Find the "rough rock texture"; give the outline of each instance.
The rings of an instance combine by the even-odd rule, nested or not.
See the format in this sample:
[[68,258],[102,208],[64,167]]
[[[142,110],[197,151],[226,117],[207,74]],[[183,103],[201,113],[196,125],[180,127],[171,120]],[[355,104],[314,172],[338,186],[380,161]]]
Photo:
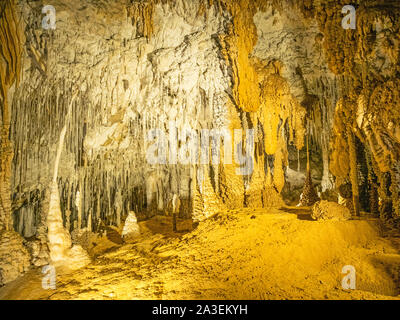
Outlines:
[[[226,211],[201,223],[197,229],[180,237],[163,237],[158,233],[149,233],[143,241],[104,252],[94,265],[67,275],[57,274],[57,290],[28,290],[37,286],[37,282],[10,290],[0,290],[0,299],[47,299],[56,300],[75,299],[92,300],[173,299],[182,300],[186,299],[201,300],[249,299],[330,300],[353,300],[398,299],[398,283],[400,254],[392,239],[382,239],[378,221],[353,220],[330,223],[320,223],[299,219],[296,215],[275,209],[268,210],[251,208]],[[356,290],[343,290],[340,284],[342,267],[349,264],[357,266]],[[155,222],[157,217],[141,222],[141,226]],[[298,208],[299,213],[305,210]]]
[[0,25],[1,23],[0,34],[0,124],[0,230],[4,229],[11,230],[12,226],[11,177],[11,165],[14,153],[12,142],[9,137],[11,125],[13,96],[20,77],[22,55],[24,38],[16,11],[16,0],[6,0],[1,6]]
[[57,266],[64,266],[73,269],[78,269],[90,263],[90,259],[86,251],[79,245],[72,246],[72,241],[69,232],[63,227],[60,206],[60,202],[58,194],[58,188],[56,183],[52,183],[51,189],[49,211],[47,218],[48,233],[50,256],[51,263]]
[[[100,225],[117,226],[134,210],[139,221],[168,211],[168,202],[175,193],[181,201],[180,218],[192,217],[194,221],[201,221],[222,210],[244,207],[279,206],[282,201],[280,194],[287,184],[299,184],[297,175],[287,169],[294,154],[300,159],[306,135],[311,151],[319,157],[314,165],[321,167],[315,181],[323,192],[350,182],[354,212],[379,211],[382,218],[389,219],[400,215],[400,115],[399,111],[400,11],[398,0],[355,0],[358,28],[347,31],[341,27],[342,11],[347,0],[270,1],[224,0],[125,0],[105,1],[91,0],[51,1],[56,10],[56,30],[42,29],[43,1],[5,0],[1,6],[0,51],[1,158],[0,177],[0,230],[14,228],[26,237],[35,236],[45,241],[47,211],[58,215],[49,227],[50,252],[56,260],[67,256],[71,246],[69,232],[83,228],[95,233]],[[233,163],[198,163],[196,148],[201,139],[194,137],[204,129],[223,129],[240,140],[231,142]],[[149,153],[155,146],[162,146],[156,156],[161,163],[152,163]],[[224,147],[213,144],[205,148],[226,155]],[[176,150],[171,139],[179,141],[178,146],[189,144],[188,148]],[[304,174],[304,163],[299,160],[298,171]],[[52,186],[52,203],[45,200]],[[311,178],[306,174],[306,189],[311,186]],[[253,129],[253,145],[247,131]],[[252,169],[250,173],[243,173],[246,166]],[[244,130],[235,136],[235,129]]]
[[45,242],[38,240],[35,240],[31,241],[27,241],[24,243],[31,256],[31,264],[37,267],[41,267],[49,264],[50,262],[49,250],[48,245],[46,241]]
[[[58,177],[62,214],[72,227],[75,220],[80,227],[86,227],[90,216],[95,226],[101,220],[116,225],[134,209],[140,220],[157,212],[163,212],[171,194],[177,194],[182,202],[181,214],[189,216],[194,209],[194,200],[197,187],[209,178],[212,195],[201,201],[212,201],[201,205],[212,208],[217,197],[228,208],[242,207],[246,203],[245,188],[251,176],[237,175],[239,147],[233,143],[233,163],[210,166],[204,170],[198,165],[170,164],[153,165],[146,160],[146,151],[152,143],[147,136],[148,129],[159,128],[167,135],[174,134],[183,139],[185,126],[198,131],[205,129],[226,129],[232,133],[234,129],[257,129],[257,142],[261,147],[254,163],[260,167],[266,152],[277,160],[271,160],[275,188],[280,192],[284,184],[284,168],[286,164],[286,144],[292,142],[301,149],[303,143],[305,110],[300,104],[303,97],[290,89],[293,67],[288,71],[282,65],[284,50],[277,48],[271,49],[269,56],[264,43],[268,37],[267,31],[261,28],[262,20],[256,13],[256,7],[250,4],[248,13],[234,2],[224,7],[223,3],[210,4],[203,1],[149,1],[141,3],[134,1],[95,2],[74,0],[70,2],[53,1],[57,14],[57,30],[48,31],[41,29],[41,3],[35,3],[28,9],[22,0],[19,8],[26,22],[27,53],[23,62],[27,67],[16,95],[16,108],[21,111],[14,115],[12,137],[19,152],[13,167],[13,185],[18,203],[23,203],[37,189],[40,195],[50,179],[48,164],[54,163],[59,135],[66,124],[65,148],[61,155]],[[72,107],[72,118],[64,117],[68,112],[68,105],[76,89],[78,96]],[[261,197],[263,185],[258,183],[256,193]],[[296,51],[288,60],[307,53]],[[282,34],[280,28],[275,34],[274,43]],[[79,192],[79,205],[73,198]],[[34,219],[26,220],[27,224],[35,224]],[[31,146],[29,152],[24,147],[27,143]],[[273,104],[273,110],[268,110],[269,102]],[[26,126],[31,131],[26,136]],[[289,129],[283,134],[285,125]],[[248,34],[248,27],[254,33]]]
[[312,213],[311,217],[315,220],[336,220],[340,221],[345,220],[350,220],[351,216],[350,210],[344,206],[334,202],[331,202],[324,200],[316,203],[312,208]]
[[90,232],[85,228],[84,229],[80,229],[76,228],[71,232],[71,236],[72,244],[75,245],[79,245],[84,249],[87,251],[92,246],[93,240],[97,239],[97,234]]
[[[399,215],[399,186],[397,182],[396,170],[399,154],[400,146],[398,121],[399,117],[398,96],[399,55],[400,50],[398,36],[400,29],[399,21],[400,11],[398,1],[370,1],[360,2],[357,10],[357,28],[347,34],[334,26],[340,18],[334,11],[342,2],[336,5],[328,3],[323,8],[328,14],[319,18],[321,24],[325,24],[327,38],[324,45],[330,67],[335,73],[343,75],[347,85],[343,87],[342,98],[338,100],[335,112],[335,121],[333,133],[331,159],[333,160],[331,170],[337,179],[338,185],[350,181],[353,188],[353,203],[355,213],[359,210],[358,203],[360,184],[368,184],[371,207],[376,203],[376,192],[382,200],[382,204],[379,209],[383,219]],[[368,173],[367,177],[360,175],[360,167],[367,168]],[[359,149],[364,149],[365,162],[360,159]]]
[[312,180],[310,172],[308,170],[305,181],[303,191],[300,197],[299,206],[311,206],[319,200],[319,198],[315,190]]
[[5,284],[14,280],[29,269],[30,265],[30,256],[23,244],[23,238],[17,233],[13,231],[0,231],[0,286]]
[[139,227],[135,213],[131,211],[128,216],[125,222],[122,232],[122,237],[125,242],[131,240],[140,235],[140,231]]

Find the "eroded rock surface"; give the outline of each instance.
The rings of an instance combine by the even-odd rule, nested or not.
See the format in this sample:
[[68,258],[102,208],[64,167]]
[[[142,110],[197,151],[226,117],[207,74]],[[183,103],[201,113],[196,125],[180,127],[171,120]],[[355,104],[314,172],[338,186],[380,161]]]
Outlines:
[[312,213],[311,217],[315,220],[333,220],[340,221],[347,220],[351,219],[351,214],[349,209],[344,206],[334,202],[331,202],[324,200],[316,203],[312,208]]
[[30,256],[27,250],[23,244],[23,238],[17,233],[13,231],[0,231],[0,285],[3,285],[16,279],[22,274],[28,270],[30,266]]

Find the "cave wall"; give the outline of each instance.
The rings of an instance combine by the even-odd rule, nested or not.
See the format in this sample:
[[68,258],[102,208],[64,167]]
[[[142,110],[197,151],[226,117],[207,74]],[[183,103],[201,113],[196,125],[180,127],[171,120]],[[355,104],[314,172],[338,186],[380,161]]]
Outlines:
[[[228,66],[220,56],[217,34],[224,32],[224,23],[230,19],[211,6],[202,20],[198,18],[199,3],[158,4],[149,12],[151,3],[129,3],[124,2],[104,3],[77,1],[66,4],[62,1],[53,3],[57,10],[57,30],[43,30],[41,24],[42,2],[35,3],[35,7],[30,7],[22,1],[19,5],[26,23],[27,41],[23,75],[15,100],[12,136],[17,151],[14,160],[12,180],[16,205],[14,210],[19,215],[17,224],[20,231],[29,237],[35,234],[35,228],[26,228],[23,220],[32,225],[38,223],[37,210],[32,203],[36,201],[43,204],[53,170],[59,137],[62,127],[67,123],[65,146],[61,156],[58,178],[63,213],[68,212],[71,222],[79,220],[85,225],[88,214],[93,214],[94,226],[100,219],[116,225],[116,211],[120,210],[123,218],[131,210],[139,212],[139,219],[155,212],[163,212],[173,194],[177,193],[183,199],[182,214],[190,215],[196,185],[200,185],[208,174],[207,168],[185,165],[150,165],[146,159],[146,136],[149,129],[158,128],[169,134],[170,122],[181,131],[185,124],[196,130],[216,128],[233,128],[229,121],[226,104],[229,99],[230,82]],[[66,117],[68,106],[76,90],[77,96],[73,103],[71,117]],[[146,13],[151,15],[151,34],[146,35]],[[236,188],[233,181],[228,193],[233,194]],[[80,209],[76,204],[77,191],[80,196]],[[79,211],[85,214],[79,219]]]
[[[357,30],[344,30],[341,26],[343,1],[179,1],[53,1],[57,18],[56,30],[43,30],[42,25],[44,1],[19,1],[15,3],[15,13],[21,17],[19,26],[24,32],[22,60],[20,64],[20,80],[12,98],[10,138],[13,144],[14,156],[9,176],[11,192],[2,189],[2,198],[11,197],[15,228],[26,237],[35,236],[43,223],[59,139],[62,128],[67,127],[57,178],[64,222],[72,229],[86,226],[90,214],[95,229],[100,220],[117,226],[133,209],[141,220],[156,213],[166,213],[173,194],[178,194],[182,200],[180,217],[194,216],[198,221],[222,208],[277,205],[282,204],[279,194],[295,168],[288,168],[289,150],[304,150],[306,136],[321,151],[323,172],[320,178],[323,191],[351,181],[356,191],[361,179],[355,180],[354,152],[357,143],[362,145],[370,164],[368,179],[391,214],[398,213],[399,171],[398,83],[399,49],[399,10],[395,1],[354,1],[357,8]],[[202,129],[247,129],[255,129],[255,149],[252,175],[237,175],[238,163],[213,165],[150,164],[145,157],[149,144],[145,139],[149,129],[159,128],[167,134],[176,128],[183,129],[185,124],[198,131]]]

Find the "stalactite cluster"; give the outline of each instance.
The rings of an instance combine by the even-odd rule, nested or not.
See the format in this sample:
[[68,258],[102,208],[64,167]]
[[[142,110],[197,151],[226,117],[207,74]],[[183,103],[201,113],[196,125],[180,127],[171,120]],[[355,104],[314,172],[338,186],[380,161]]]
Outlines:
[[[294,143],[299,150],[303,147],[305,131],[304,126],[305,110],[295,98],[291,96],[288,85],[279,74],[282,65],[277,61],[272,61],[270,65],[251,56],[254,47],[257,42],[257,32],[253,17],[257,10],[265,10],[271,3],[260,1],[251,2],[245,1],[200,1],[197,13],[198,18],[207,18],[211,9],[215,10],[219,15],[226,11],[231,15],[225,33],[218,34],[218,42],[219,50],[230,70],[230,78],[232,86],[232,92],[227,104],[229,112],[228,118],[231,132],[235,129],[246,127],[251,128],[257,128],[260,120],[261,126],[260,131],[264,132],[259,144],[265,144],[265,153],[272,155],[276,153],[273,178],[278,194],[282,189],[285,181],[284,168],[287,164],[284,154],[287,143]],[[242,179],[235,174],[236,166],[232,165],[223,165],[218,175],[221,179],[216,183],[221,186],[221,190],[215,190],[230,207],[243,206],[244,202],[249,203],[249,199],[243,200],[244,191]],[[146,2],[132,2],[130,13],[132,20],[142,24],[144,30],[153,30],[154,7],[158,2],[153,0]],[[265,180],[264,166],[262,163],[257,165],[258,172],[251,179],[252,188],[263,188],[261,184],[253,182],[258,179]],[[251,120],[242,120],[236,121],[237,117],[246,118],[246,114],[258,113],[257,119]],[[144,35],[149,39],[150,35],[147,31]],[[287,131],[288,138],[282,136]],[[278,149],[278,140],[282,143]],[[265,158],[263,153],[261,159]]]
[[139,37],[143,37],[150,38],[154,31],[154,24],[153,20],[154,8],[155,4],[160,1],[142,1],[132,0],[129,4],[127,8],[127,12],[128,16],[132,18],[132,23],[136,29],[136,35]]
[[15,90],[19,83],[23,50],[23,35],[21,31],[21,20],[17,12],[16,1],[11,0],[7,0],[0,5],[0,119],[0,285],[15,280],[20,274],[29,269],[30,265],[30,256],[27,249],[23,244],[23,238],[13,230],[12,209],[12,189],[11,185],[12,171],[12,161],[14,153],[14,147],[9,137],[10,135],[11,121],[13,109],[13,97]]
[[[375,188],[383,189],[390,188],[391,200],[386,196],[382,202],[393,201],[393,213],[398,214],[398,186],[393,181],[389,187],[382,180],[378,185],[374,177],[388,172],[390,176],[397,177],[393,171],[399,158],[398,151],[398,145],[399,137],[395,136],[398,130],[398,97],[399,91],[396,78],[399,71],[399,47],[396,35],[399,31],[399,26],[395,22],[399,15],[399,7],[394,3],[368,1],[359,4],[357,8],[357,30],[345,30],[339,27],[341,16],[337,15],[339,6],[344,3],[328,3],[314,8],[324,35],[324,48],[332,71],[343,76],[342,90],[346,96],[347,102],[339,101],[336,110],[339,116],[335,119],[333,148],[331,157],[334,162],[331,167],[338,183],[350,172],[349,177],[353,186],[353,200],[358,207],[357,199],[359,190],[357,175],[356,138],[363,143],[368,152],[372,154],[376,167],[369,166],[368,180],[371,197],[371,207],[376,206],[374,198]],[[387,194],[388,190],[381,190],[381,194]]]
[[14,152],[12,144],[9,138],[9,134],[11,123],[13,93],[18,83],[19,77],[21,70],[21,62],[23,38],[21,31],[20,20],[17,15],[15,1],[7,0],[1,5],[0,20],[0,85],[0,104],[1,102],[0,140],[0,229],[10,229],[12,225],[11,216],[11,163]]

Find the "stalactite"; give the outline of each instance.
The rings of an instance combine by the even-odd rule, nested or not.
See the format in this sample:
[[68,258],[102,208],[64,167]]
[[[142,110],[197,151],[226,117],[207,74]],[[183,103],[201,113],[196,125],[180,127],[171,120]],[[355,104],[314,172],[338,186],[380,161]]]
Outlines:
[[16,11],[16,4],[15,0],[6,0],[3,6],[0,15],[0,85],[1,120],[0,141],[1,145],[0,154],[0,229],[10,230],[12,226],[11,213],[11,164],[14,153],[12,144],[9,138],[11,120],[13,95],[15,88],[18,84],[20,74],[23,38],[19,21]]
[[349,148],[350,168],[350,178],[352,186],[352,192],[354,211],[356,216],[360,216],[359,197],[359,192],[358,173],[357,158],[356,147],[354,137],[352,132],[351,129],[348,129],[347,134],[348,144]]
[[310,206],[316,203],[319,199],[318,195],[316,193],[312,180],[310,167],[309,146],[309,141],[308,143],[309,138],[307,136],[307,162],[306,175],[306,179],[304,185],[303,191],[300,197],[299,205],[302,206]]
[[280,144],[281,146],[275,154],[274,167],[274,171],[273,178],[274,184],[279,194],[280,193],[281,193],[285,183],[285,178],[283,168],[285,164],[284,154],[284,150],[281,150],[285,147],[285,142],[280,139]]
[[143,36],[149,38],[151,37],[154,31],[154,25],[153,21],[154,7],[159,1],[159,0],[152,1],[148,1],[144,2],[144,1],[131,0],[131,2],[127,9],[128,15],[132,20],[133,26],[134,24],[136,28],[136,32],[138,36]]
[[[385,176],[399,157],[399,137],[395,134],[399,116],[398,98],[399,94],[397,76],[399,69],[398,57],[399,47],[391,39],[400,32],[400,25],[393,22],[399,19],[399,10],[392,10],[395,1],[387,1],[384,6],[377,5],[375,1],[357,1],[357,28],[353,30],[346,30],[340,27],[341,16],[339,8],[346,4],[345,1],[320,3],[315,1],[311,1],[313,10],[309,11],[307,5],[300,6],[304,14],[316,18],[320,29],[324,36],[323,47],[330,70],[341,78],[339,84],[341,91],[341,96],[352,101],[358,101],[357,120],[358,128],[354,125],[356,108],[350,106],[341,116],[347,120],[347,125],[352,128],[353,132],[371,151],[372,156],[377,165],[376,172],[377,176]],[[346,161],[350,162],[346,155],[346,140],[353,138],[346,136],[345,130],[341,129],[334,133],[333,147],[331,170],[335,176],[337,185],[345,181],[349,170]],[[381,204],[381,211],[387,210],[390,200],[386,199],[387,204]],[[382,70],[382,63],[378,66],[377,60],[384,61],[385,66]],[[386,26],[384,32],[382,32],[382,26]],[[354,179],[354,171],[351,175]]]
[[234,82],[233,95],[237,106],[247,112],[259,110],[260,102],[260,97],[258,84],[258,76],[249,57],[250,54],[257,40],[257,35],[255,26],[252,20],[256,8],[255,3],[244,0],[238,1],[227,1],[225,4],[233,17],[230,33],[221,39],[222,53],[229,64],[231,65],[233,73],[232,77]]
[[[75,92],[72,96],[71,100],[68,105],[65,122],[60,134],[56,157],[55,157],[53,178],[50,187],[49,211],[47,217],[48,237],[49,241],[50,257],[53,263],[67,265],[71,268],[78,268],[90,262],[86,252],[81,247],[77,246],[72,247],[71,237],[68,230],[63,227],[63,222],[60,201],[59,191],[57,179],[58,179],[58,172],[61,155],[64,145],[65,136],[70,119],[71,121],[73,105],[78,92]],[[81,228],[79,215],[78,220],[78,228]],[[80,210],[78,207],[78,213]]]
[[367,147],[365,151],[366,162],[368,171],[368,186],[369,200],[369,204],[370,212],[376,216],[379,212],[379,207],[378,190],[377,192],[378,186],[377,177],[374,171],[374,167],[373,166],[371,157],[372,157],[371,153]]

